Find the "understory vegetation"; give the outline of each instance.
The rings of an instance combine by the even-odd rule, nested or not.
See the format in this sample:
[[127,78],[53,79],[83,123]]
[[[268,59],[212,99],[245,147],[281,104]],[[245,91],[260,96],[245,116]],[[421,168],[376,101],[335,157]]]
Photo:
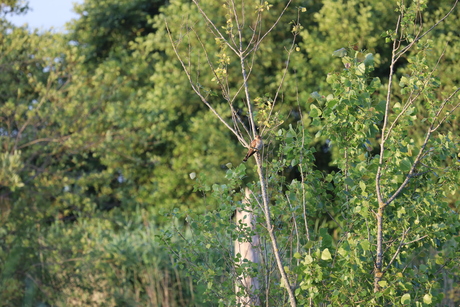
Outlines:
[[[460,189],[460,10],[456,1],[413,0],[384,2],[375,0],[227,1],[88,0],[74,6],[79,18],[68,22],[65,34],[11,25],[9,15],[26,13],[29,7],[21,1],[7,0],[0,7],[0,306],[450,306],[460,305]],[[249,242],[257,256],[257,262],[235,252],[234,243]],[[264,145],[246,163],[242,162],[256,135],[261,135]],[[235,220],[236,211],[247,212],[247,219]],[[242,281],[245,277],[257,282],[250,287]]]

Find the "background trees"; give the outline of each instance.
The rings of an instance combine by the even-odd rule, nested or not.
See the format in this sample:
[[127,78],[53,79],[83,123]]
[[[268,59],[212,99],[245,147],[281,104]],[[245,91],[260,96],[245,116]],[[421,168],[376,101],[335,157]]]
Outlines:
[[[176,43],[193,64],[193,77],[213,106],[228,118],[232,115],[203,53],[203,45],[212,61],[228,79],[228,88],[235,90],[240,79],[238,63],[209,32],[195,5],[182,1],[163,3],[147,1],[88,1],[76,9],[82,17],[69,25],[69,34],[33,33],[8,25],[2,14],[0,74],[1,157],[0,186],[1,225],[0,230],[1,301],[6,306],[44,302],[57,305],[99,304],[118,305],[173,305],[177,306],[231,304],[235,297],[232,282],[231,240],[246,233],[231,222],[231,215],[240,202],[244,185],[257,191],[252,163],[240,164],[246,152],[192,92],[169,41],[165,27],[166,19]],[[452,5],[449,1],[393,7],[372,1],[313,2],[293,3],[251,60],[250,90],[262,128],[279,88],[272,120],[264,136],[267,144],[263,154],[271,201],[272,219],[280,243],[283,260],[299,304],[316,305],[320,303],[362,305],[404,304],[417,306],[456,303],[453,293],[458,271],[458,111],[441,124],[425,147],[423,158],[412,171],[413,179],[385,209],[383,278],[377,282],[382,290],[374,294],[374,269],[377,232],[375,214],[378,209],[376,181],[386,100],[390,102],[389,123],[397,122],[387,136],[380,190],[384,199],[398,188],[410,172],[427,130],[440,106],[458,86],[458,10],[421,40],[395,64],[390,98],[386,96],[392,47],[390,42],[404,29],[406,45],[445,15]],[[264,276],[263,300],[277,306],[286,302],[269,247],[261,246],[265,261],[261,270],[247,266],[248,273]],[[229,27],[226,8],[214,1],[199,1],[205,11],[213,12],[213,23]],[[262,13],[261,28],[267,30],[276,19],[285,2],[278,1]],[[245,101],[241,94],[233,102],[239,116],[246,116]],[[394,33],[397,15],[404,12],[400,32]],[[1,12],[21,10],[13,2]],[[457,93],[448,101],[453,108],[458,102]],[[260,219],[258,233],[267,233]],[[247,4],[247,15],[256,9]],[[290,50],[294,32],[297,43]],[[159,245],[167,241],[169,249]]]

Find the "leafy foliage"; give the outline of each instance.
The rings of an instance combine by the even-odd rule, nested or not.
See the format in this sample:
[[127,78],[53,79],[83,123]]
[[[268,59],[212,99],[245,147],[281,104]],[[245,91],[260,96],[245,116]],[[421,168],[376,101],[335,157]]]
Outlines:
[[[287,305],[286,285],[281,281],[260,202],[260,189],[252,159],[241,165],[245,149],[194,94],[171,45],[165,21],[182,58],[187,60],[192,82],[228,122],[237,114],[247,126],[249,111],[241,87],[241,63],[221,38],[216,39],[195,5],[186,1],[87,1],[75,9],[81,18],[70,23],[68,34],[39,33],[10,25],[3,16],[27,10],[12,0],[1,7],[0,62],[0,301],[2,306],[49,304],[74,305],[234,306],[244,291],[234,289],[235,280],[242,274],[259,278],[263,286],[255,293],[269,306]],[[294,2],[246,61],[250,66],[247,83],[256,122],[264,137],[263,164],[273,227],[283,264],[299,305],[429,306],[458,304],[459,254],[458,183],[460,179],[458,137],[458,9],[425,36],[418,37],[449,12],[451,1],[400,3],[397,8],[377,1],[323,1]],[[237,39],[239,30],[248,49],[256,24],[264,31],[272,28],[286,1],[235,4],[237,13],[245,15],[244,23],[232,17],[232,5],[203,0],[199,2],[204,11],[213,12],[211,21],[231,39]],[[249,240],[256,232],[260,237],[261,265],[242,261],[243,255],[232,255],[232,242]],[[232,220],[233,211],[242,206],[244,186],[254,192],[249,208],[258,215],[255,231]],[[383,265],[380,273],[375,270],[378,229],[379,196],[388,203],[383,212]],[[392,80],[389,76],[394,38],[401,48],[411,46],[394,67]],[[399,30],[395,30],[398,13],[402,15]],[[389,123],[383,132],[385,117]]]

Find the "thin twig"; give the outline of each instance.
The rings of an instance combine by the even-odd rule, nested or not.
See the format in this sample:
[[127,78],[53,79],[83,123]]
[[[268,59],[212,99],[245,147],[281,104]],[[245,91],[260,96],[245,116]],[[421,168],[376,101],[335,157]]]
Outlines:
[[448,13],[432,26],[426,31],[415,39],[414,40],[412,43],[402,49],[398,54],[398,58],[408,50],[416,43],[426,35],[429,33],[442,22],[452,13],[457,5],[459,0],[456,0],[454,4],[452,6]]
[[[460,106],[460,102],[456,104],[451,110],[447,111],[443,118],[440,120],[436,127],[433,127],[430,131],[435,132],[449,116],[451,116],[454,111]],[[454,95],[455,95],[460,91],[460,87],[459,87],[447,98],[444,100],[442,105],[440,109],[437,114],[438,116],[444,108],[448,101],[450,101]]]
[[234,53],[238,55],[239,54],[237,50],[229,43],[218,29],[215,24],[211,21],[205,12],[204,12],[199,4],[199,1],[195,0],[192,0],[193,2],[196,6],[205,20],[206,20],[208,24],[215,32],[213,32],[215,36],[216,36],[223,40],[226,44]]
[[425,235],[419,238],[408,242],[404,242],[404,240],[407,234],[410,229],[410,227],[403,233],[401,241],[391,260],[390,261],[383,271],[383,273],[386,273],[396,258],[400,253],[400,251],[403,246],[411,244],[421,240],[427,237],[429,235]]
[[[288,56],[286,62],[284,71],[282,75],[282,77],[274,96],[270,111],[267,120],[268,122],[274,110],[277,100],[279,93],[280,92],[283,85],[284,85],[284,81],[287,74],[289,65],[290,63],[290,59],[296,43],[296,39],[298,35],[298,31],[294,31],[294,35],[291,46],[288,51]],[[299,24],[300,14],[298,10],[297,22],[297,26]]]
[[[394,63],[396,48],[396,40],[394,40],[393,43],[392,58],[390,66],[389,78],[388,85],[384,118],[382,129],[380,147],[379,165],[376,174],[376,191],[378,202],[380,207],[383,203],[383,199],[381,191],[380,180],[383,163],[385,147],[385,138],[384,138],[388,123],[390,105],[392,89],[392,83],[394,72],[394,67],[395,61]],[[401,16],[399,16],[398,19],[395,32],[398,32],[401,20]]]
[[293,0],[289,0],[288,2],[283,9],[283,10],[275,21],[269,29],[265,33],[257,42],[253,48],[248,51],[248,54],[258,49],[258,48],[261,43],[269,33],[273,30],[280,20],[282,16],[283,16],[287,9],[290,5],[292,1]]
[[177,48],[173,42],[172,37],[167,21],[165,20],[166,27],[168,34],[168,36],[172,45],[174,51],[182,66],[191,86],[195,93],[199,96],[202,101],[220,121],[237,137],[240,142],[244,147],[248,147],[249,146],[241,135],[228,124],[221,116],[210,104],[206,99],[196,87],[193,82],[191,78],[191,76],[184,63],[178,52]]

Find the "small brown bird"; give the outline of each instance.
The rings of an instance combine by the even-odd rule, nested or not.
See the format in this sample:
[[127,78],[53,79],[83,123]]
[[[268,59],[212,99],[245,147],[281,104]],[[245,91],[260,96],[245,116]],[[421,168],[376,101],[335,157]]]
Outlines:
[[250,157],[255,153],[259,151],[263,148],[263,143],[262,139],[260,135],[256,135],[255,139],[251,142],[249,150],[243,160],[243,162],[246,162],[248,159]]

